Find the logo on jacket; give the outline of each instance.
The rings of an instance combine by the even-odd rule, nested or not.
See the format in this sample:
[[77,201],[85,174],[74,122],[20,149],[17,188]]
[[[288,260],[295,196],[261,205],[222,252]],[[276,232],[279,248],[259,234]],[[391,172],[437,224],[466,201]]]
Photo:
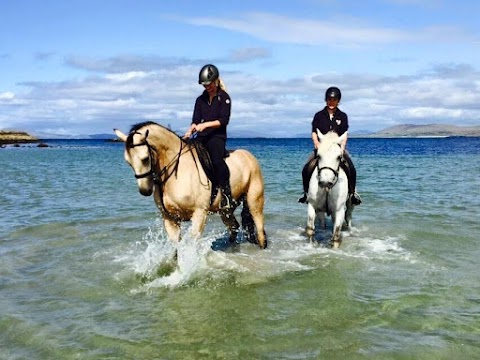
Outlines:
[[336,124],[339,125],[341,124],[341,120],[340,119],[336,119]]

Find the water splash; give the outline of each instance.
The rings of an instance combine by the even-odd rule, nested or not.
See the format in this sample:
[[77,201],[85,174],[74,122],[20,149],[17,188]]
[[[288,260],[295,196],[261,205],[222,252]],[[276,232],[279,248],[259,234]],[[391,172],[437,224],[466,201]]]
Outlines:
[[[287,273],[312,270],[329,266],[330,260],[355,258],[369,262],[373,260],[413,262],[415,257],[401,246],[402,239],[401,235],[382,238],[369,236],[369,228],[353,228],[348,232],[343,232],[344,240],[341,249],[330,249],[321,243],[309,244],[301,228],[270,230],[268,234],[269,247],[262,251],[256,245],[244,243],[218,251],[212,250],[212,244],[228,237],[222,224],[210,224],[200,239],[193,239],[188,236],[188,229],[182,229],[183,239],[177,245],[170,242],[164,230],[161,220],[156,220],[141,240],[136,242],[134,247],[127,253],[117,257],[117,261],[124,263],[125,267],[124,272],[134,273],[135,278],[140,279],[141,285],[134,285],[132,292],[148,292],[160,288],[178,288],[184,286],[211,286],[215,287],[233,283],[243,285],[262,283]],[[321,236],[328,237],[328,231]]]

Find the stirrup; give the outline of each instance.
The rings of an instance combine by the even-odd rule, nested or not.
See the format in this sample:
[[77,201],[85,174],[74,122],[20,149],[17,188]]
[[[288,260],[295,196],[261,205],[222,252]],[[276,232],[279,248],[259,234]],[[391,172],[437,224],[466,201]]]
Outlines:
[[232,202],[231,198],[222,191],[221,194],[220,210],[227,210],[231,208],[232,208]]

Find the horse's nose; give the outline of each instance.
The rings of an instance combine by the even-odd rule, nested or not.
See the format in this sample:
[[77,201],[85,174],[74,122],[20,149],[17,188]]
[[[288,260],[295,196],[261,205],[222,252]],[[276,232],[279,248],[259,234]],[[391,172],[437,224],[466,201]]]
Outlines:
[[152,194],[153,190],[154,189],[148,188],[149,189],[139,188],[139,193],[140,191],[141,195],[146,196],[150,196]]
[[328,181],[321,181],[320,180],[319,185],[321,188],[326,188],[330,189],[333,185],[333,183]]

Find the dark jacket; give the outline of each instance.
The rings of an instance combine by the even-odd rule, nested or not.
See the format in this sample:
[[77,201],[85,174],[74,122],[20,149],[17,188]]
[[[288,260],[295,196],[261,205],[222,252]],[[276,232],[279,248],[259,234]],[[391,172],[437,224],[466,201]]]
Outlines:
[[319,129],[322,134],[325,134],[332,130],[336,132],[340,136],[344,134],[349,128],[348,121],[348,115],[337,108],[331,121],[328,111],[326,107],[320,111],[316,113],[312,121],[312,133],[316,133],[316,129]]
[[192,119],[192,123],[198,124],[219,119],[221,126],[217,128],[209,128],[199,133],[198,136],[203,137],[218,136],[226,139],[227,135],[226,128],[229,122],[231,110],[231,100],[229,94],[219,88],[217,94],[213,99],[211,104],[209,104],[209,96],[207,91],[204,91],[196,100]]

